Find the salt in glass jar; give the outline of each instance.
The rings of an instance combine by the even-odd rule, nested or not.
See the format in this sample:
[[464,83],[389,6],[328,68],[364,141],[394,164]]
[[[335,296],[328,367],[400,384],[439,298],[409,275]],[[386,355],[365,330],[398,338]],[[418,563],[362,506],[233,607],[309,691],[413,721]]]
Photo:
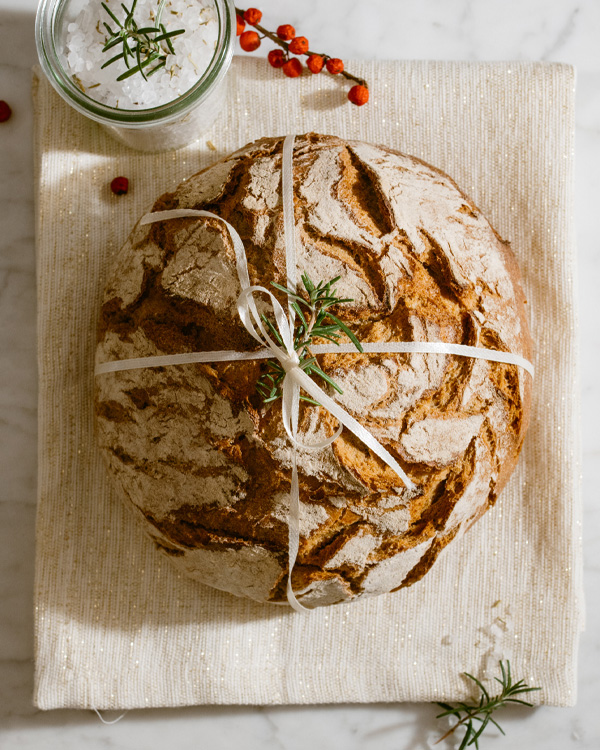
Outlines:
[[[199,12],[209,12],[215,23],[210,44],[215,47],[205,70],[198,70],[198,78],[183,92],[165,103],[157,102],[150,106],[135,107],[130,104],[123,107],[94,99],[94,86],[83,86],[69,61],[68,40],[89,0],[41,0],[36,17],[36,43],[41,66],[53,87],[75,110],[103,126],[120,141],[133,148],[145,151],[160,151],[178,148],[194,141],[212,125],[223,105],[226,93],[226,74],[232,59],[235,36],[235,11],[231,0],[188,0],[186,6],[197,4]],[[108,15],[98,16],[96,32],[104,40],[108,35],[104,23],[117,32],[119,28]],[[145,82],[140,73],[136,73],[136,86],[152,85],[152,76]],[[122,48],[118,45],[105,55],[107,60]],[[172,43],[176,50],[183,36],[172,37]],[[116,14],[123,11],[121,5],[110,5]],[[109,65],[101,74],[109,72],[116,77],[119,71],[112,72]],[[92,65],[91,61],[83,59],[88,68]],[[131,76],[128,83],[135,79]]]

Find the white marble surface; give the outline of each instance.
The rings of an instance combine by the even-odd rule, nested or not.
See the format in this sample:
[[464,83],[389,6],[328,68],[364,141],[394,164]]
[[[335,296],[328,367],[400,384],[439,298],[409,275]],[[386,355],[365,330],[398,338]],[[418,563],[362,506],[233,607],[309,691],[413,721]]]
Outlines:
[[[218,707],[133,711],[117,724],[105,727],[93,713],[72,711],[39,712],[32,705],[32,599],[36,486],[36,397],[34,213],[32,167],[30,69],[36,60],[33,32],[36,0],[0,0],[0,98],[10,102],[14,117],[0,128],[0,406],[0,745],[3,750],[38,748],[164,748],[176,740],[179,747],[294,749],[309,746],[333,750],[426,748],[436,731],[435,708],[426,704],[255,708],[251,707]],[[595,223],[598,210],[600,163],[600,56],[598,52],[600,1],[592,0],[374,0],[366,4],[355,0],[304,1],[266,0],[260,4],[267,26],[290,22],[320,48],[344,58],[412,59],[417,58],[485,60],[510,59],[556,60],[575,64],[578,70],[576,208],[578,241],[580,309],[585,573],[587,600],[587,629],[581,640],[578,705],[573,708],[506,711],[507,739],[493,732],[481,747],[557,750],[569,747],[594,750],[600,747],[600,715],[595,704],[600,692],[600,608],[597,595],[600,588],[600,501],[591,470],[600,457],[599,418],[600,386],[594,369],[599,363],[600,334],[595,321],[600,251]]]

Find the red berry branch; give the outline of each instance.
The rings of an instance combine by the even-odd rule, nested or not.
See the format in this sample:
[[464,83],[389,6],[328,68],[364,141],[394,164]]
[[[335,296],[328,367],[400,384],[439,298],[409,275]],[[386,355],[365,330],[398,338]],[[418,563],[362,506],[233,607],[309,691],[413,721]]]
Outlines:
[[[268,54],[268,62],[275,68],[280,68],[285,75],[291,78],[301,76],[303,68],[302,61],[293,55],[307,56],[306,67],[314,74],[318,74],[324,69],[332,75],[340,75],[349,80],[356,82],[348,92],[348,99],[358,107],[367,103],[369,98],[368,85],[366,81],[351,74],[345,70],[343,61],[325,54],[312,52],[309,48],[309,40],[303,36],[297,36],[294,27],[289,24],[280,25],[275,33],[261,26],[262,12],[255,8],[243,10],[236,7],[237,21],[237,34],[243,51],[252,52],[259,47],[263,38],[268,38],[281,48],[271,50]],[[246,29],[246,23],[257,30]]]

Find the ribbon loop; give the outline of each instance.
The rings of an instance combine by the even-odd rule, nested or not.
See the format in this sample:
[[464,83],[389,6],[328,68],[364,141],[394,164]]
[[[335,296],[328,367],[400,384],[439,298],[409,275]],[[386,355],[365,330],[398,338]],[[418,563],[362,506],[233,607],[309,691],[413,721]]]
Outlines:
[[[242,290],[237,301],[237,308],[240,319],[252,337],[261,344],[266,344],[273,353],[283,365],[289,360],[298,361],[294,348],[294,331],[281,305],[273,294],[263,286],[251,286]],[[267,295],[270,299],[278,331],[283,343],[284,350],[273,340],[265,328],[262,317],[256,307],[253,295],[258,292]],[[259,327],[260,335],[256,329],[254,323]]]

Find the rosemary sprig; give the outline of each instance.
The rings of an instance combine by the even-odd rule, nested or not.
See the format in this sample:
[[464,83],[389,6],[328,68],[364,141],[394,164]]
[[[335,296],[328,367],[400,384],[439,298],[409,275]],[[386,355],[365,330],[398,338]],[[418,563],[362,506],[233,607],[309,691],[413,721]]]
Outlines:
[[[298,316],[299,321],[294,330],[294,349],[298,354],[300,367],[309,375],[316,375],[333,387],[339,393],[343,392],[339,385],[328,375],[319,368],[316,358],[310,353],[310,346],[316,338],[322,338],[338,345],[342,334],[347,335],[359,352],[363,351],[361,344],[351,330],[336,316],[330,311],[330,307],[354,301],[350,298],[338,298],[334,285],[340,278],[339,276],[327,282],[321,281],[315,285],[305,272],[301,277],[308,298],[272,281],[272,286],[287,295],[291,306]],[[286,374],[281,364],[275,360],[267,360],[269,370],[259,378],[256,387],[265,404],[276,401],[282,394],[282,384]],[[266,316],[261,315],[263,322],[279,344],[284,345],[279,332]],[[311,398],[301,395],[301,399],[315,405],[320,405]]]
[[[139,72],[145,80],[166,65],[167,54],[175,52],[171,39],[176,36],[185,33],[184,29],[168,31],[160,21],[166,0],[161,0],[156,15],[156,22],[154,26],[138,27],[134,18],[134,14],[138,0],[134,0],[129,10],[122,2],[121,6],[125,14],[125,19],[121,22],[105,3],[101,2],[103,8],[117,28],[115,30],[106,22],[102,22],[108,34],[102,52],[107,52],[121,44],[121,51],[103,64],[102,69],[122,59],[128,70],[117,77],[116,81],[122,81]],[[157,63],[152,68],[146,70],[152,63]]]
[[[460,726],[466,727],[466,732],[458,750],[463,750],[472,744],[479,749],[479,739],[483,732],[490,722],[503,734],[504,732],[492,715],[496,710],[509,704],[519,704],[531,707],[533,704],[515,697],[517,695],[539,690],[539,687],[529,687],[523,679],[513,684],[511,674],[510,661],[506,659],[506,667],[502,661],[499,662],[502,678],[494,678],[502,687],[501,693],[491,697],[482,683],[469,673],[463,673],[477,685],[481,692],[478,703],[458,703],[454,706],[446,703],[437,703],[444,711],[435,718],[454,716],[458,720],[436,743],[440,742],[449,736]],[[479,722],[478,727],[473,722]]]

